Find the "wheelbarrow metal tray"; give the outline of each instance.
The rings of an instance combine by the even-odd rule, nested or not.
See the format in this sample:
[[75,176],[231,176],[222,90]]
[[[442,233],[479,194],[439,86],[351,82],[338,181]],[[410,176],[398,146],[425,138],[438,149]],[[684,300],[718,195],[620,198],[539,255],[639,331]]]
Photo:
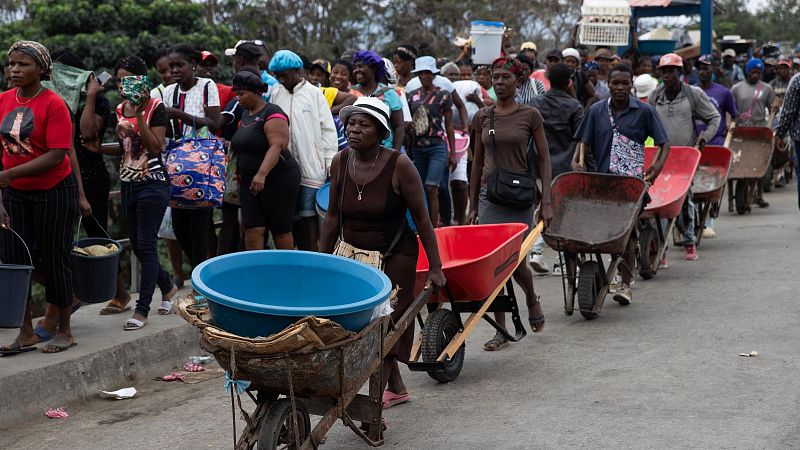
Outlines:
[[[332,345],[328,347],[306,353],[294,353],[264,357],[258,355],[239,353],[235,354],[236,379],[252,381],[251,388],[268,393],[286,395],[290,394],[289,377],[290,370],[295,395],[302,398],[322,397],[327,398],[336,398],[358,390],[382,358],[382,345],[386,322],[382,317],[373,321],[357,335],[352,338]],[[222,367],[229,370],[231,353],[201,339],[201,346],[212,354]]]
[[369,323],[374,309],[389,298],[393,286],[386,275],[378,270],[350,259],[315,252],[264,250],[229,254],[213,258],[199,265],[192,273],[193,288],[208,300],[210,310],[215,326],[234,334],[251,338],[270,335],[280,331],[305,316],[314,316],[333,320],[347,330],[358,332]]
[[[691,185],[700,159],[700,153],[696,148],[676,146],[671,148],[661,171],[659,175],[647,191],[651,199],[642,216],[646,218],[652,218],[657,216],[663,219],[670,219],[678,216],[680,212],[686,196]],[[645,150],[645,167],[649,167],[655,156],[656,148],[648,146]]]
[[766,173],[768,169],[773,150],[773,131],[767,127],[735,127],[732,132],[733,136],[730,142],[730,148],[733,153],[733,161],[728,179],[751,179],[762,178]]
[[731,168],[732,160],[732,151],[726,147],[706,145],[703,149],[695,176],[692,183],[693,198],[700,200],[716,201],[720,198]]
[[581,172],[569,172],[556,177],[553,181],[550,192],[550,200],[553,216],[549,226],[543,235],[545,242],[554,250],[573,253],[590,252],[594,253],[619,254],[624,251],[629,237],[638,217],[646,188],[645,183],[640,179],[633,177]]
[[[489,297],[502,280],[516,268],[524,235],[529,226],[521,223],[508,223],[436,228],[435,232],[440,255],[447,284],[456,301],[481,301]],[[429,264],[426,253],[420,242],[416,276],[415,295],[419,295],[425,285]],[[430,297],[432,303],[449,301],[443,290]]]

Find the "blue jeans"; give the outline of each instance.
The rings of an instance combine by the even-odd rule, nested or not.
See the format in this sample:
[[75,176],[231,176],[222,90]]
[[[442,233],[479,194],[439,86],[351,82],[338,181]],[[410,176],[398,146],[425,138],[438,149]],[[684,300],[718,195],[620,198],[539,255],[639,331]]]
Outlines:
[[695,228],[695,223],[696,207],[692,200],[692,191],[690,187],[683,206],[687,214],[688,223],[684,224],[685,228],[683,234],[682,232],[683,245],[695,245],[696,241]]
[[448,152],[444,142],[425,146],[416,144],[413,148],[413,161],[425,186],[439,186],[442,179],[442,175],[447,167]]
[[161,268],[157,250],[158,230],[170,199],[170,187],[167,183],[153,182],[139,182],[133,183],[123,182],[121,191],[123,212],[125,214],[132,250],[141,263],[141,275],[139,291],[139,298],[136,305],[135,312],[147,318],[150,307],[156,283],[164,295],[172,289],[173,284],[168,273]]

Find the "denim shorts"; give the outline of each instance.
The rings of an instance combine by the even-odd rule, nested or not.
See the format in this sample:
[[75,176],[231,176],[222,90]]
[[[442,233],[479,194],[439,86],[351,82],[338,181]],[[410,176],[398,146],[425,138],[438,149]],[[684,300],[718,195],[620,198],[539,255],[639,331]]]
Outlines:
[[295,218],[301,218],[316,217],[316,194],[319,189],[305,186],[300,186],[300,189],[296,204],[295,213]]
[[415,165],[425,186],[431,186],[438,187],[445,171],[447,167],[448,159],[448,151],[444,142],[427,145],[415,145],[412,152],[414,165]]

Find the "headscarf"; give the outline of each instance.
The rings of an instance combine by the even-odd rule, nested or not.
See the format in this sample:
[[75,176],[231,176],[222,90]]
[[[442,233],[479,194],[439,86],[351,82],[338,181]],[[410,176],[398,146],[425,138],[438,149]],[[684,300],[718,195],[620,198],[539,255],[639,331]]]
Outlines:
[[497,69],[507,70],[513,74],[518,78],[522,77],[523,71],[520,62],[516,58],[512,58],[503,56],[498,58],[494,60],[491,66],[492,70],[493,71]]
[[746,65],[745,74],[749,74],[752,70],[757,69],[761,70],[763,72],[764,68],[764,64],[763,63],[760,59],[756,58],[751,58],[747,63]]
[[45,70],[40,80],[49,80],[52,73],[52,62],[50,54],[47,48],[40,43],[35,41],[30,41],[22,40],[14,43],[9,49],[8,54],[9,55],[13,52],[21,52],[26,54],[32,58],[38,66]]
[[588,72],[589,71],[593,70],[595,71],[599,71],[599,65],[597,62],[593,61],[589,61],[583,64],[583,70]]
[[398,77],[396,69],[392,61],[384,57],[383,60],[386,72],[386,77],[388,84],[394,85],[398,82]]
[[371,68],[374,72],[376,81],[379,82],[385,81],[387,77],[386,68],[383,59],[376,53],[370,50],[357,51],[353,56],[353,64],[360,62]]

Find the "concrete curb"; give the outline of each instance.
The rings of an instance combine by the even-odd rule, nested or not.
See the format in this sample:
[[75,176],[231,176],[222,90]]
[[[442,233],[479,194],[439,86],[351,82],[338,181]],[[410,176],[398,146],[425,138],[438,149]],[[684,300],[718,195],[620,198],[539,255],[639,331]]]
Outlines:
[[[197,328],[184,324],[141,337],[133,341],[112,346],[82,357],[65,361],[48,367],[20,372],[4,378],[0,384],[0,399],[6,399],[0,411],[0,428],[10,427],[33,415],[41,415],[47,409],[96,398],[98,390],[114,390],[124,387],[135,386],[138,382],[161,375],[175,367],[179,367],[192,355],[204,354],[199,345],[199,334]],[[0,363],[12,363],[14,357],[3,358]],[[9,399],[25,399],[10,406]]]

